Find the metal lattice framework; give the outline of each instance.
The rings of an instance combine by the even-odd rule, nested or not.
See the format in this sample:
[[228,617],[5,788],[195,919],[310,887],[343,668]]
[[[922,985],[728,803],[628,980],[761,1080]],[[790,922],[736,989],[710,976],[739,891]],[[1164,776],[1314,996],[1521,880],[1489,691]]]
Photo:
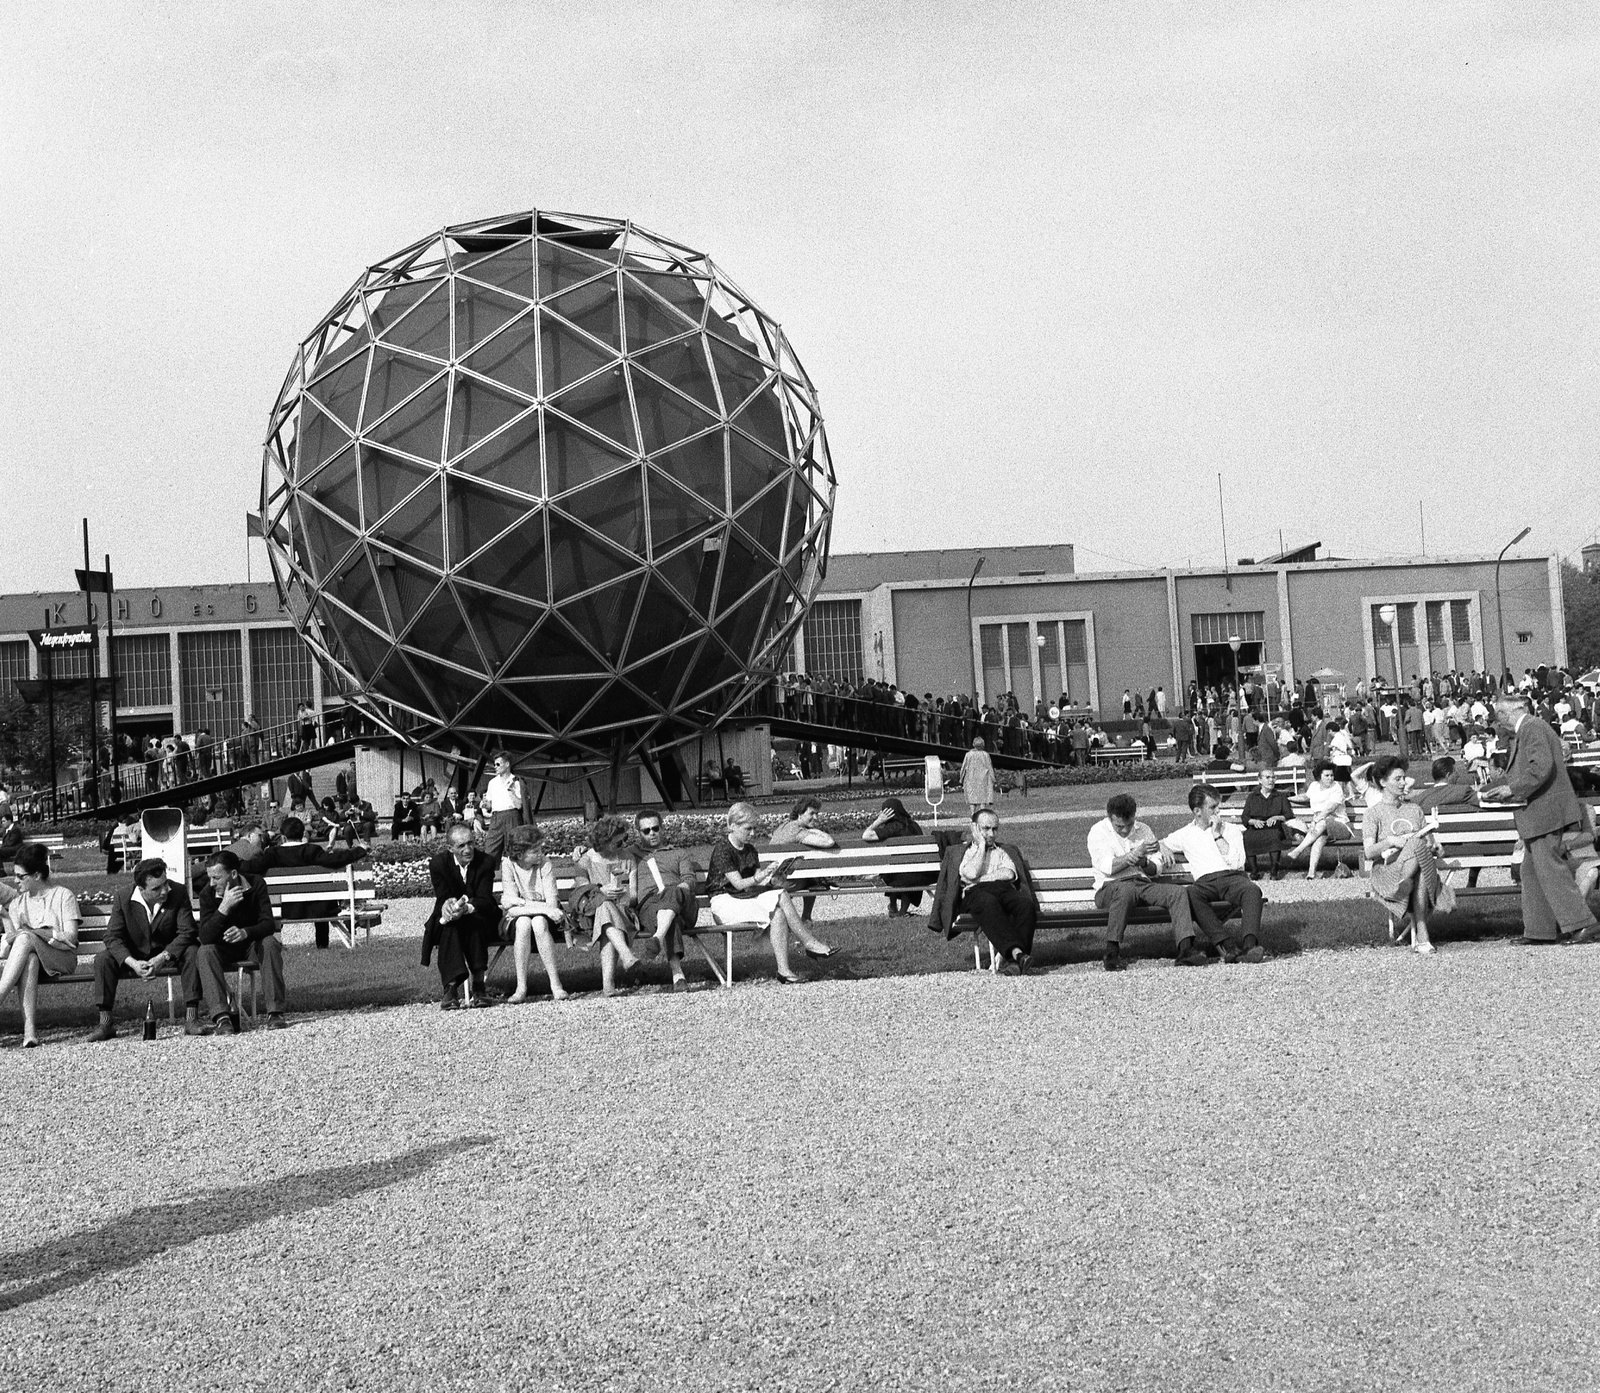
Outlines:
[[781,330],[703,255],[623,221],[534,212],[446,228],[368,270],[301,345],[273,411],[265,452],[260,520],[275,574],[304,639],[373,717],[436,748],[505,749],[551,759],[609,758],[705,725],[706,712],[728,709],[777,663],[805,614],[825,567],[835,481],[814,389]]

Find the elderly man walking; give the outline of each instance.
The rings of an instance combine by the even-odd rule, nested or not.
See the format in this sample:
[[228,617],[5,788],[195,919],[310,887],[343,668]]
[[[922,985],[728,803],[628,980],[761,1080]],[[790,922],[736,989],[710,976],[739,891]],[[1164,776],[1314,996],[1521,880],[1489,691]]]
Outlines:
[[995,801],[995,776],[993,766],[981,736],[973,739],[971,748],[963,760],[960,773],[960,782],[971,812],[992,807]]
[[1583,813],[1566,769],[1564,748],[1558,734],[1544,720],[1532,717],[1526,699],[1518,694],[1503,694],[1495,702],[1498,721],[1513,731],[1505,782],[1482,796],[1512,799],[1527,805],[1514,811],[1515,824],[1526,849],[1521,869],[1521,898],[1525,945],[1557,944],[1566,938],[1585,943],[1600,941],[1600,928],[1577,888],[1573,864],[1564,837],[1581,826]]

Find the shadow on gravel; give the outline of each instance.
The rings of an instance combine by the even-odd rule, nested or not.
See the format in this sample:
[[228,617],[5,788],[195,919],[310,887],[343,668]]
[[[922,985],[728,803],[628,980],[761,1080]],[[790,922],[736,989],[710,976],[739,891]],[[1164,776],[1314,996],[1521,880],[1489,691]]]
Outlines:
[[0,1260],[0,1313],[43,1300],[106,1274],[121,1271],[197,1240],[238,1231],[267,1219],[329,1207],[343,1200],[413,1178],[445,1160],[493,1143],[494,1137],[481,1134],[426,1146],[393,1158],[292,1174],[270,1183],[238,1186],[170,1203],[139,1205],[95,1230],[54,1240]]

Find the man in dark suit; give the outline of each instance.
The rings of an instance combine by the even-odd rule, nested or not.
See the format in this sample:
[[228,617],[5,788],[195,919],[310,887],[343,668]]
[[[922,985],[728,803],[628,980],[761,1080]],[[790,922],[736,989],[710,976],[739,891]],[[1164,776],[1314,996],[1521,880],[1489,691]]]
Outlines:
[[1001,975],[1034,975],[1031,952],[1038,909],[1038,895],[1028,863],[1016,845],[998,842],[999,817],[991,808],[979,808],[973,812],[967,842],[948,848],[943,856],[929,926],[951,939],[955,934],[955,920],[960,913],[972,913],[1000,961]]
[[1442,811],[1464,811],[1477,808],[1480,802],[1475,787],[1458,780],[1456,773],[1456,761],[1450,756],[1440,756],[1431,766],[1433,782],[1414,791],[1413,800],[1425,810],[1438,809]]
[[498,933],[500,911],[493,894],[495,863],[486,853],[474,847],[472,829],[458,822],[448,830],[448,848],[430,858],[429,872],[436,903],[425,925],[421,962],[427,968],[436,948],[442,988],[441,1009],[487,1005],[483,991],[489,941]]
[[[343,869],[368,855],[366,846],[354,846],[341,850],[306,842],[304,824],[300,818],[291,816],[283,819],[278,842],[240,864],[246,874],[264,876],[269,869],[300,868]],[[330,941],[330,921],[339,914],[340,906],[336,901],[298,903],[286,917],[291,922],[314,922],[316,948],[327,949]]]
[[199,894],[199,930],[198,967],[202,989],[213,1011],[213,1034],[232,1035],[235,1028],[227,1011],[228,993],[225,972],[248,958],[258,966],[268,1013],[268,1029],[284,1029],[285,986],[281,944],[266,882],[261,876],[242,873],[237,856],[226,850],[218,850],[206,862],[206,882]]
[[133,885],[117,893],[112,904],[106,938],[92,965],[97,992],[98,1023],[87,1039],[97,1042],[115,1038],[113,1014],[118,981],[137,977],[146,981],[170,965],[178,969],[184,991],[186,1010],[185,1034],[196,1035],[205,1033],[197,1015],[200,993],[196,954],[197,932],[186,887],[168,880],[166,863],[157,857],[141,861],[135,868]]
[[1600,928],[1576,886],[1574,868],[1564,837],[1581,826],[1583,814],[1565,766],[1565,750],[1560,737],[1546,722],[1532,717],[1526,697],[1507,692],[1495,699],[1497,722],[1513,731],[1505,783],[1485,792],[1485,798],[1500,797],[1527,804],[1513,814],[1526,851],[1521,868],[1521,904],[1526,945],[1560,943],[1565,936],[1584,943],[1600,940]]

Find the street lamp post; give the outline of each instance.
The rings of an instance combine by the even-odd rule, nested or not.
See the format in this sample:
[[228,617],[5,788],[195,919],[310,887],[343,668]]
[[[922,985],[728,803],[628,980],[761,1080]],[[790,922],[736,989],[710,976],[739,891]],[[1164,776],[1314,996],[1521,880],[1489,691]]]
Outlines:
[[1242,643],[1241,637],[1237,635],[1230,635],[1227,641],[1233,655],[1234,681],[1234,688],[1235,700],[1237,703],[1240,683],[1239,678],[1239,653]]
[[1500,583],[1500,569],[1505,553],[1529,534],[1532,528],[1526,526],[1501,549],[1496,561],[1494,577],[1497,615],[1497,625],[1499,646],[1500,671],[1497,677],[1497,683],[1503,682],[1507,668]]
[[[986,558],[980,554],[974,566],[966,588],[966,598],[968,625],[968,636],[969,644],[973,643],[972,626],[972,591],[974,582],[985,563]],[[978,698],[978,676],[976,651],[974,648],[972,660],[972,695],[975,703]]]

